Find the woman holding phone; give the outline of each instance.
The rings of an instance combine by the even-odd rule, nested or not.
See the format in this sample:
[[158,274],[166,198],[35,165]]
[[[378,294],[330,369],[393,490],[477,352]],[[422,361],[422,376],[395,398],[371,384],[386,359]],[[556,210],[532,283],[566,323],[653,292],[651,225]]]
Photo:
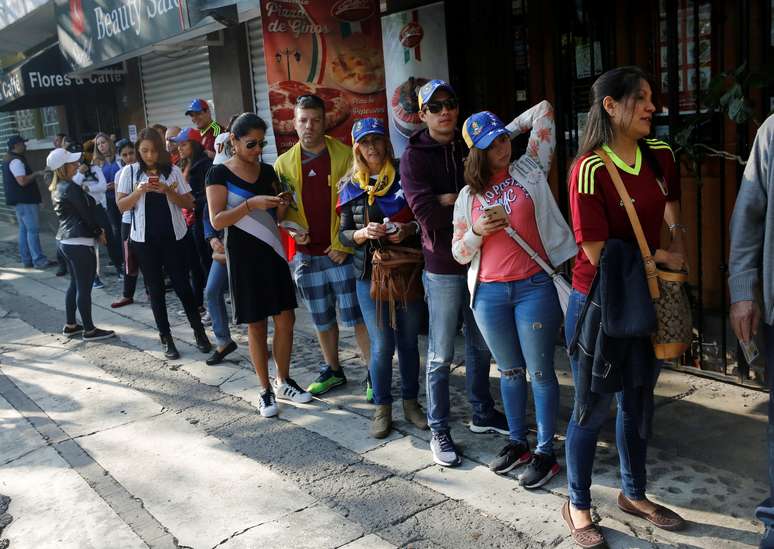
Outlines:
[[[465,164],[466,183],[455,203],[452,251],[457,262],[470,265],[468,276],[471,305],[476,321],[501,373],[500,388],[509,430],[509,442],[490,464],[490,470],[503,475],[519,465],[530,463],[518,479],[525,488],[536,488],[543,485],[559,472],[553,446],[559,402],[559,388],[553,362],[556,337],[562,321],[562,312],[552,279],[504,229],[510,226],[548,263],[557,267],[574,256],[577,250],[571,231],[556,205],[547,180],[556,140],[553,109],[550,103],[543,101],[519,116],[506,127],[494,114],[485,111],[473,115],[464,122],[463,135],[470,152]],[[527,440],[526,408],[527,400],[527,371],[530,376],[537,418],[537,444],[533,455]],[[511,163],[511,137],[530,130],[526,153]]]
[[[128,245],[131,229],[131,225],[132,209],[125,212],[121,213],[121,233],[122,247],[124,255],[124,273],[122,297],[118,299],[111,304],[111,308],[119,308],[134,303],[134,298],[138,277],[138,261],[132,247]],[[123,170],[135,163],[136,159],[134,144],[127,139],[121,139],[116,144],[117,153],[122,168],[115,174],[115,180],[120,182],[120,175]]]
[[[301,403],[311,402],[311,394],[303,390],[289,375],[295,317],[294,310],[297,306],[295,291],[277,226],[277,218],[282,218],[291,200],[286,193],[279,194],[279,180],[271,165],[258,161],[265,145],[266,123],[254,113],[243,113],[231,125],[231,142],[234,153],[225,163],[213,166],[206,178],[206,191],[211,224],[215,230],[225,230],[224,242],[235,323],[248,324],[248,343],[250,355],[261,387],[259,410],[262,417],[274,417],[278,412],[276,397]],[[269,379],[268,363],[267,320],[271,316],[274,322],[273,357],[277,370],[274,388]]]
[[206,354],[211,348],[188,279],[186,269],[186,250],[182,241],[187,231],[181,208],[193,208],[193,196],[179,169],[172,165],[161,136],[155,130],[146,128],[140,133],[136,147],[140,159],[122,171],[116,194],[119,209],[123,212],[131,211],[130,245],[136,254],[150,297],[151,305],[166,357],[175,360],[180,357],[171,334],[167,313],[163,272],[167,273],[171,279],[174,290],[182,303],[190,324],[194,331],[197,349]]
[[422,304],[420,299],[395,304],[395,324],[391,326],[388,302],[377,303],[371,296],[372,257],[376,249],[392,244],[420,249],[418,234],[419,227],[403,195],[398,168],[383,122],[375,117],[357,120],[352,129],[353,147],[353,166],[340,184],[338,209],[341,217],[339,237],[344,245],[354,248],[354,262],[357,296],[368,332],[371,346],[369,369],[375,407],[370,432],[374,438],[387,437],[392,429],[392,361],[397,347],[401,382],[401,389],[404,418],[420,429],[428,429],[426,416],[417,399],[419,388],[419,364],[418,335],[422,318]]

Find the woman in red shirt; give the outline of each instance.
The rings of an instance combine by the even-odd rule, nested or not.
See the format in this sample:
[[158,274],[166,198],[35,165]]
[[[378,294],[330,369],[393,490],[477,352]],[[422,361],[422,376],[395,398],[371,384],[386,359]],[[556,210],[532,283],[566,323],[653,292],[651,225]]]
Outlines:
[[[680,219],[680,190],[673,153],[665,142],[649,138],[655,106],[652,101],[652,90],[645,73],[637,67],[621,67],[606,72],[593,83],[587,126],[568,182],[573,230],[580,248],[573,268],[573,291],[570,297],[565,325],[565,337],[570,343],[595,275],[605,242],[612,238],[636,243],[632,226],[611,178],[601,158],[593,152],[601,147],[611,159],[631,197],[655,261],[677,270],[684,265]],[[605,542],[601,532],[592,521],[590,487],[598,434],[609,415],[609,408],[614,396],[617,402],[616,441],[619,452],[622,486],[617,505],[626,512],[644,518],[660,528],[676,530],[685,524],[677,514],[648,500],[645,493],[647,440],[641,436],[631,411],[642,397],[640,387],[597,396],[597,403],[589,418],[580,425],[574,413],[569,424],[565,447],[570,499],[561,512],[577,544],[582,547],[602,546]],[[661,249],[660,234],[664,220],[669,225],[673,237],[669,250]],[[653,392],[660,367],[654,357],[652,384],[648,389]],[[577,380],[578,363],[570,357],[573,374]]]
[[[464,123],[463,136],[471,151],[465,165],[466,184],[455,202],[452,250],[456,261],[469,265],[468,282],[475,319],[501,373],[500,389],[509,429],[509,442],[489,465],[497,474],[504,474],[522,464],[530,464],[518,478],[525,488],[536,488],[543,485],[560,471],[552,448],[560,393],[553,362],[556,336],[562,321],[562,313],[555,287],[550,277],[503,228],[511,227],[548,263],[560,265],[575,255],[577,249],[569,227],[559,211],[548,184],[547,178],[556,141],[553,108],[546,100],[517,117],[507,128],[490,112],[475,113]],[[526,372],[530,374],[537,419],[537,445],[533,456],[528,445],[526,420],[527,390]],[[526,154],[511,162],[511,136],[531,131]]]

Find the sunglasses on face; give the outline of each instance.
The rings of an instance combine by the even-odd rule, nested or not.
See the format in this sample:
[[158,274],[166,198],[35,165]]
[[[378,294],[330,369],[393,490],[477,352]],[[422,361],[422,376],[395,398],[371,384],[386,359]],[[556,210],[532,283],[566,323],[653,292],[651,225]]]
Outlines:
[[248,149],[253,149],[257,146],[262,149],[266,146],[267,142],[266,140],[253,140],[245,143],[245,147]]
[[441,112],[445,108],[449,111],[457,110],[458,104],[458,100],[452,97],[442,101],[430,101],[424,106],[424,110],[428,111],[433,114],[437,114]]

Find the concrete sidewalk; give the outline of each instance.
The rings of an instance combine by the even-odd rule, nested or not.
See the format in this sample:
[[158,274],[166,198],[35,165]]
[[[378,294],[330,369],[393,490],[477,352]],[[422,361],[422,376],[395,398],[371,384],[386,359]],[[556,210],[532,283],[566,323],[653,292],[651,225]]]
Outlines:
[[[1,533],[13,547],[431,547],[572,547],[558,512],[567,490],[564,473],[541,490],[526,493],[512,477],[497,477],[484,466],[506,441],[498,435],[474,435],[468,430],[463,367],[456,367],[452,376],[453,434],[465,449],[464,466],[451,471],[431,464],[427,432],[417,431],[396,414],[396,432],[381,442],[367,436],[371,409],[358,382],[364,375],[350,332],[344,332],[342,356],[351,382],[306,406],[281,403],[280,420],[264,420],[256,414],[258,391],[243,332],[236,332],[240,356],[225,365],[207,368],[183,319],[173,314],[180,306],[170,295],[170,315],[183,359],[169,362],[161,354],[150,308],[142,303],[112,311],[108,305],[120,292],[114,276],[105,276],[106,289],[93,292],[95,322],[119,332],[119,339],[98,343],[75,342],[58,335],[64,319],[64,291],[69,281],[52,272],[21,269],[15,254],[15,229],[0,224],[0,452],[0,493],[11,497],[8,511],[15,519]],[[750,519],[756,503],[767,494],[764,449],[767,394],[666,370],[658,386],[656,422],[649,460],[649,494],[682,512],[692,526],[681,535],[658,532],[616,509],[617,459],[611,421],[598,448],[594,493],[596,509],[612,547],[755,547],[761,527]],[[292,374],[302,386],[314,378],[321,356],[306,312],[299,308]],[[573,388],[562,349],[557,348],[556,359],[562,391],[561,419],[569,417]],[[54,251],[52,239],[44,236],[44,248]],[[492,368],[493,393],[497,394],[498,377]]]

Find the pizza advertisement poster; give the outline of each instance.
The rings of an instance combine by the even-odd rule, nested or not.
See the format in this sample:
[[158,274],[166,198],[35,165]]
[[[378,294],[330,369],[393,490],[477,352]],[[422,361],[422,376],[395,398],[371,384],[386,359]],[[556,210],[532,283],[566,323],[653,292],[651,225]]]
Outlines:
[[400,156],[408,143],[408,139],[412,133],[424,127],[420,119],[417,101],[417,89],[431,79],[449,80],[444,4],[440,2],[426,6],[389,15],[382,18],[382,41],[384,45],[384,59],[388,116],[391,141],[396,155]]
[[309,94],[317,95],[324,100],[326,133],[351,145],[351,129],[355,120],[370,117],[382,118],[386,123],[386,99],[384,91],[384,72],[378,0],[261,0],[261,5],[264,46],[272,121],[278,152],[283,153],[298,141],[293,124],[294,105],[298,96]]

